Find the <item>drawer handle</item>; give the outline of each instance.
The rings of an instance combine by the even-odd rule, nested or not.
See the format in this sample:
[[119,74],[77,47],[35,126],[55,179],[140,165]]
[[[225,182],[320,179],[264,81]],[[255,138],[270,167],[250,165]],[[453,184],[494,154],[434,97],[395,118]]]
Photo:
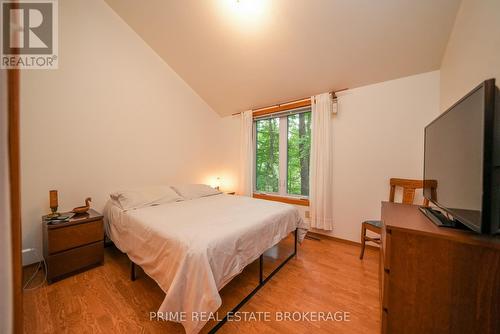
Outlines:
[[390,274],[390,269],[384,268],[384,272],[388,274]]
[[387,314],[388,314],[388,309],[385,307],[383,307],[383,312]]

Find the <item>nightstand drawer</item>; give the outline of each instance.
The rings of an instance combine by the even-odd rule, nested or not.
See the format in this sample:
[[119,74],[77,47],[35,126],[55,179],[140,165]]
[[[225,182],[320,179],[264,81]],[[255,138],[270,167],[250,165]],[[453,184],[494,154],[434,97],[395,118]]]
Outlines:
[[50,229],[48,232],[48,251],[49,255],[84,245],[103,240],[104,233],[102,220],[98,220],[96,221],[57,228]]
[[50,255],[47,260],[48,273],[47,274],[49,282],[54,278],[68,274],[78,270],[84,269],[94,265],[101,264],[104,259],[103,242],[99,241],[88,245],[76,248],[53,255]]

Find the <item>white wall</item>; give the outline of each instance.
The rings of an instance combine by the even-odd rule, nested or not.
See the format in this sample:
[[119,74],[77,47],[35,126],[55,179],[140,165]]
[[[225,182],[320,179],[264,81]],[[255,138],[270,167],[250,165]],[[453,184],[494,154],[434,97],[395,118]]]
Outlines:
[[484,80],[491,78],[496,78],[496,85],[500,87],[500,0],[463,0],[461,5],[441,64],[441,111],[445,110]]
[[[387,201],[389,197],[389,178],[393,177],[421,179],[423,175],[423,131],[425,126],[439,114],[439,71],[435,71],[353,89],[338,94],[339,111],[334,120],[334,232],[316,231],[352,241],[359,241],[361,221],[369,219],[380,219],[380,211],[381,201]],[[234,119],[226,124],[239,130],[238,124]],[[422,192],[418,192],[416,201],[423,201]],[[298,207],[304,218],[307,207]],[[398,192],[395,200],[401,200]],[[238,160],[234,155],[230,160]],[[233,148],[233,154],[239,154]]]
[[219,142],[218,149],[220,152],[220,158],[218,166],[219,174],[221,178],[221,187],[223,190],[234,191],[238,190],[239,167],[240,161],[239,162],[240,148],[240,116],[227,116],[222,119],[220,126],[221,129],[218,133],[218,138]]
[[[389,197],[389,179],[393,177],[421,179],[423,175],[423,128],[439,114],[439,71],[426,73],[349,90],[339,95],[339,111],[334,120],[334,227],[333,236],[359,242],[361,222],[368,219],[379,219],[381,201],[387,201]],[[423,197],[420,191],[419,200]]]
[[[85,197],[90,196],[96,209],[101,210],[110,191],[120,188],[158,184],[167,184],[185,182],[208,182],[223,169],[229,175],[235,174],[222,161],[220,138],[226,138],[222,120],[131,28],[102,1],[94,0],[59,0],[59,70],[24,70],[21,77],[22,139],[22,190],[23,248],[34,247],[41,249],[41,215],[48,213],[48,190],[55,189],[59,190],[60,210],[69,210],[82,204]],[[35,261],[32,255],[24,259],[24,264]],[[232,183],[229,176],[226,181]]]

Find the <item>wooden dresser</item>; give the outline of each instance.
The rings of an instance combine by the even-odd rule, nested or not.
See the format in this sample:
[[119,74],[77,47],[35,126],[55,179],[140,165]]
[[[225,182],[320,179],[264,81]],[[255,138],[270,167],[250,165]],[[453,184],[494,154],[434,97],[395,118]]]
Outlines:
[[53,225],[43,221],[44,258],[46,259],[47,267],[47,279],[49,283],[68,276],[74,273],[103,263],[104,257],[104,243],[103,216],[94,210],[90,209],[86,214],[74,216],[67,222]]
[[382,313],[382,333],[419,333],[469,333],[496,334],[500,333],[500,236],[479,235],[474,232],[437,227],[418,210],[418,206],[382,202],[382,218],[383,222],[380,273]]

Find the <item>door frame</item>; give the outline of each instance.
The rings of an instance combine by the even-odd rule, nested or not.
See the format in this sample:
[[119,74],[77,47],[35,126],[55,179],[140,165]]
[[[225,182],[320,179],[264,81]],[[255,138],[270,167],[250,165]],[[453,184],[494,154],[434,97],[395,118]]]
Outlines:
[[7,72],[7,95],[8,99],[7,103],[8,121],[8,145],[9,167],[10,208],[12,268],[13,288],[13,333],[23,333],[23,300],[22,277],[22,251],[21,216],[21,200],[20,177],[20,69],[9,69]]

